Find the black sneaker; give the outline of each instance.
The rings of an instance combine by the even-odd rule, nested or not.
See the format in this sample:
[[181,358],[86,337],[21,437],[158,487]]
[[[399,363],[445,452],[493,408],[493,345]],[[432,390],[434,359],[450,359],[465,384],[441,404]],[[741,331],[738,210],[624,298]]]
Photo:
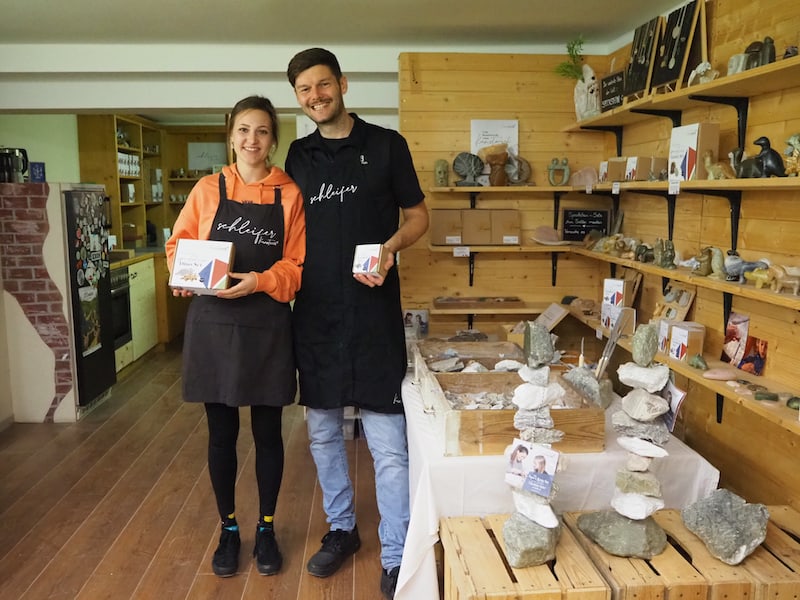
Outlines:
[[380,588],[386,600],[393,600],[395,591],[397,584],[398,576],[400,567],[399,566],[389,569],[382,569]]
[[279,550],[273,529],[269,529],[258,526],[256,532],[255,544],[253,552],[255,559],[258,572],[263,575],[274,575],[281,569],[282,563],[282,556]]
[[307,569],[310,574],[319,577],[327,577],[335,573],[341,566],[347,557],[355,553],[360,547],[360,541],[357,526],[350,532],[342,530],[334,530],[327,533],[321,540],[322,544],[320,550],[307,562]]
[[212,561],[212,569],[215,575],[222,577],[228,577],[233,575],[237,572],[238,568],[239,555],[241,543],[238,528],[234,530],[222,528],[218,546],[214,553]]

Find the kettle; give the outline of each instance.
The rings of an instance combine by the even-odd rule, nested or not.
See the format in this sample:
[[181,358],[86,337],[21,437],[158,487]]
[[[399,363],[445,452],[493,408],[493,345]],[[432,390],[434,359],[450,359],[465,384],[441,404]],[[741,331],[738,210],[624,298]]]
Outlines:
[[0,182],[20,183],[24,182],[24,176],[28,169],[29,163],[26,150],[19,148],[6,148],[0,148]]

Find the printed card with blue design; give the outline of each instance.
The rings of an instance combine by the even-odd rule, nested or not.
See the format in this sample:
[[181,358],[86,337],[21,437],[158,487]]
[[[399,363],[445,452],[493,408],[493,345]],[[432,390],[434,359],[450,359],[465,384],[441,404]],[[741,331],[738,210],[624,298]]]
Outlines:
[[554,477],[557,467],[560,453],[545,445],[531,443],[516,438],[512,445],[507,448],[505,453],[508,463],[504,479],[507,484],[546,497],[550,495]]
[[169,286],[175,288],[189,290],[198,295],[212,295],[218,291],[226,289],[230,284],[229,272],[233,266],[234,252],[233,243],[228,241],[206,240],[180,239],[177,244]]

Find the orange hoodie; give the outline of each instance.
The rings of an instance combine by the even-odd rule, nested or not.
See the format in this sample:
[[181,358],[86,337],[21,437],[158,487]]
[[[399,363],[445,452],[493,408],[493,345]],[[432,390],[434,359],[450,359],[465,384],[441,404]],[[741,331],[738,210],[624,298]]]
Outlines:
[[[305,257],[306,226],[301,193],[294,181],[280,168],[273,166],[268,176],[261,180],[250,184],[244,183],[235,164],[223,168],[228,198],[258,204],[272,204],[274,200],[274,188],[280,186],[284,215],[285,237],[283,258],[267,270],[256,274],[258,282],[256,290],[266,293],[279,302],[287,302],[293,299],[301,284],[302,267]],[[209,239],[214,217],[219,205],[219,174],[213,174],[201,178],[192,190],[174,225],[172,234],[165,246],[168,264],[172,268],[177,240],[182,238],[195,239]]]

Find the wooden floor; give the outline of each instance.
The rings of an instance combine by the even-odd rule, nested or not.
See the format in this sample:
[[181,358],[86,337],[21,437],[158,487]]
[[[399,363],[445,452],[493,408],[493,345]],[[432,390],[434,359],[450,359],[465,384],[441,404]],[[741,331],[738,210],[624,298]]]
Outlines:
[[75,424],[16,424],[0,433],[0,598],[9,599],[191,599],[379,599],[380,561],[372,463],[363,437],[348,443],[362,548],[337,574],[324,580],[310,576],[304,568],[327,529],[301,409],[295,405],[284,411],[285,472],[276,515],[276,535],[285,560],[278,576],[259,576],[251,556],[257,512],[253,443],[249,428],[249,411],[243,410],[239,449],[240,474],[237,485],[237,514],[243,538],[239,574],[224,579],[213,576],[209,562],[218,539],[219,525],[206,465],[207,432],[203,407],[181,402],[179,349],[150,353],[122,372],[110,398]]

